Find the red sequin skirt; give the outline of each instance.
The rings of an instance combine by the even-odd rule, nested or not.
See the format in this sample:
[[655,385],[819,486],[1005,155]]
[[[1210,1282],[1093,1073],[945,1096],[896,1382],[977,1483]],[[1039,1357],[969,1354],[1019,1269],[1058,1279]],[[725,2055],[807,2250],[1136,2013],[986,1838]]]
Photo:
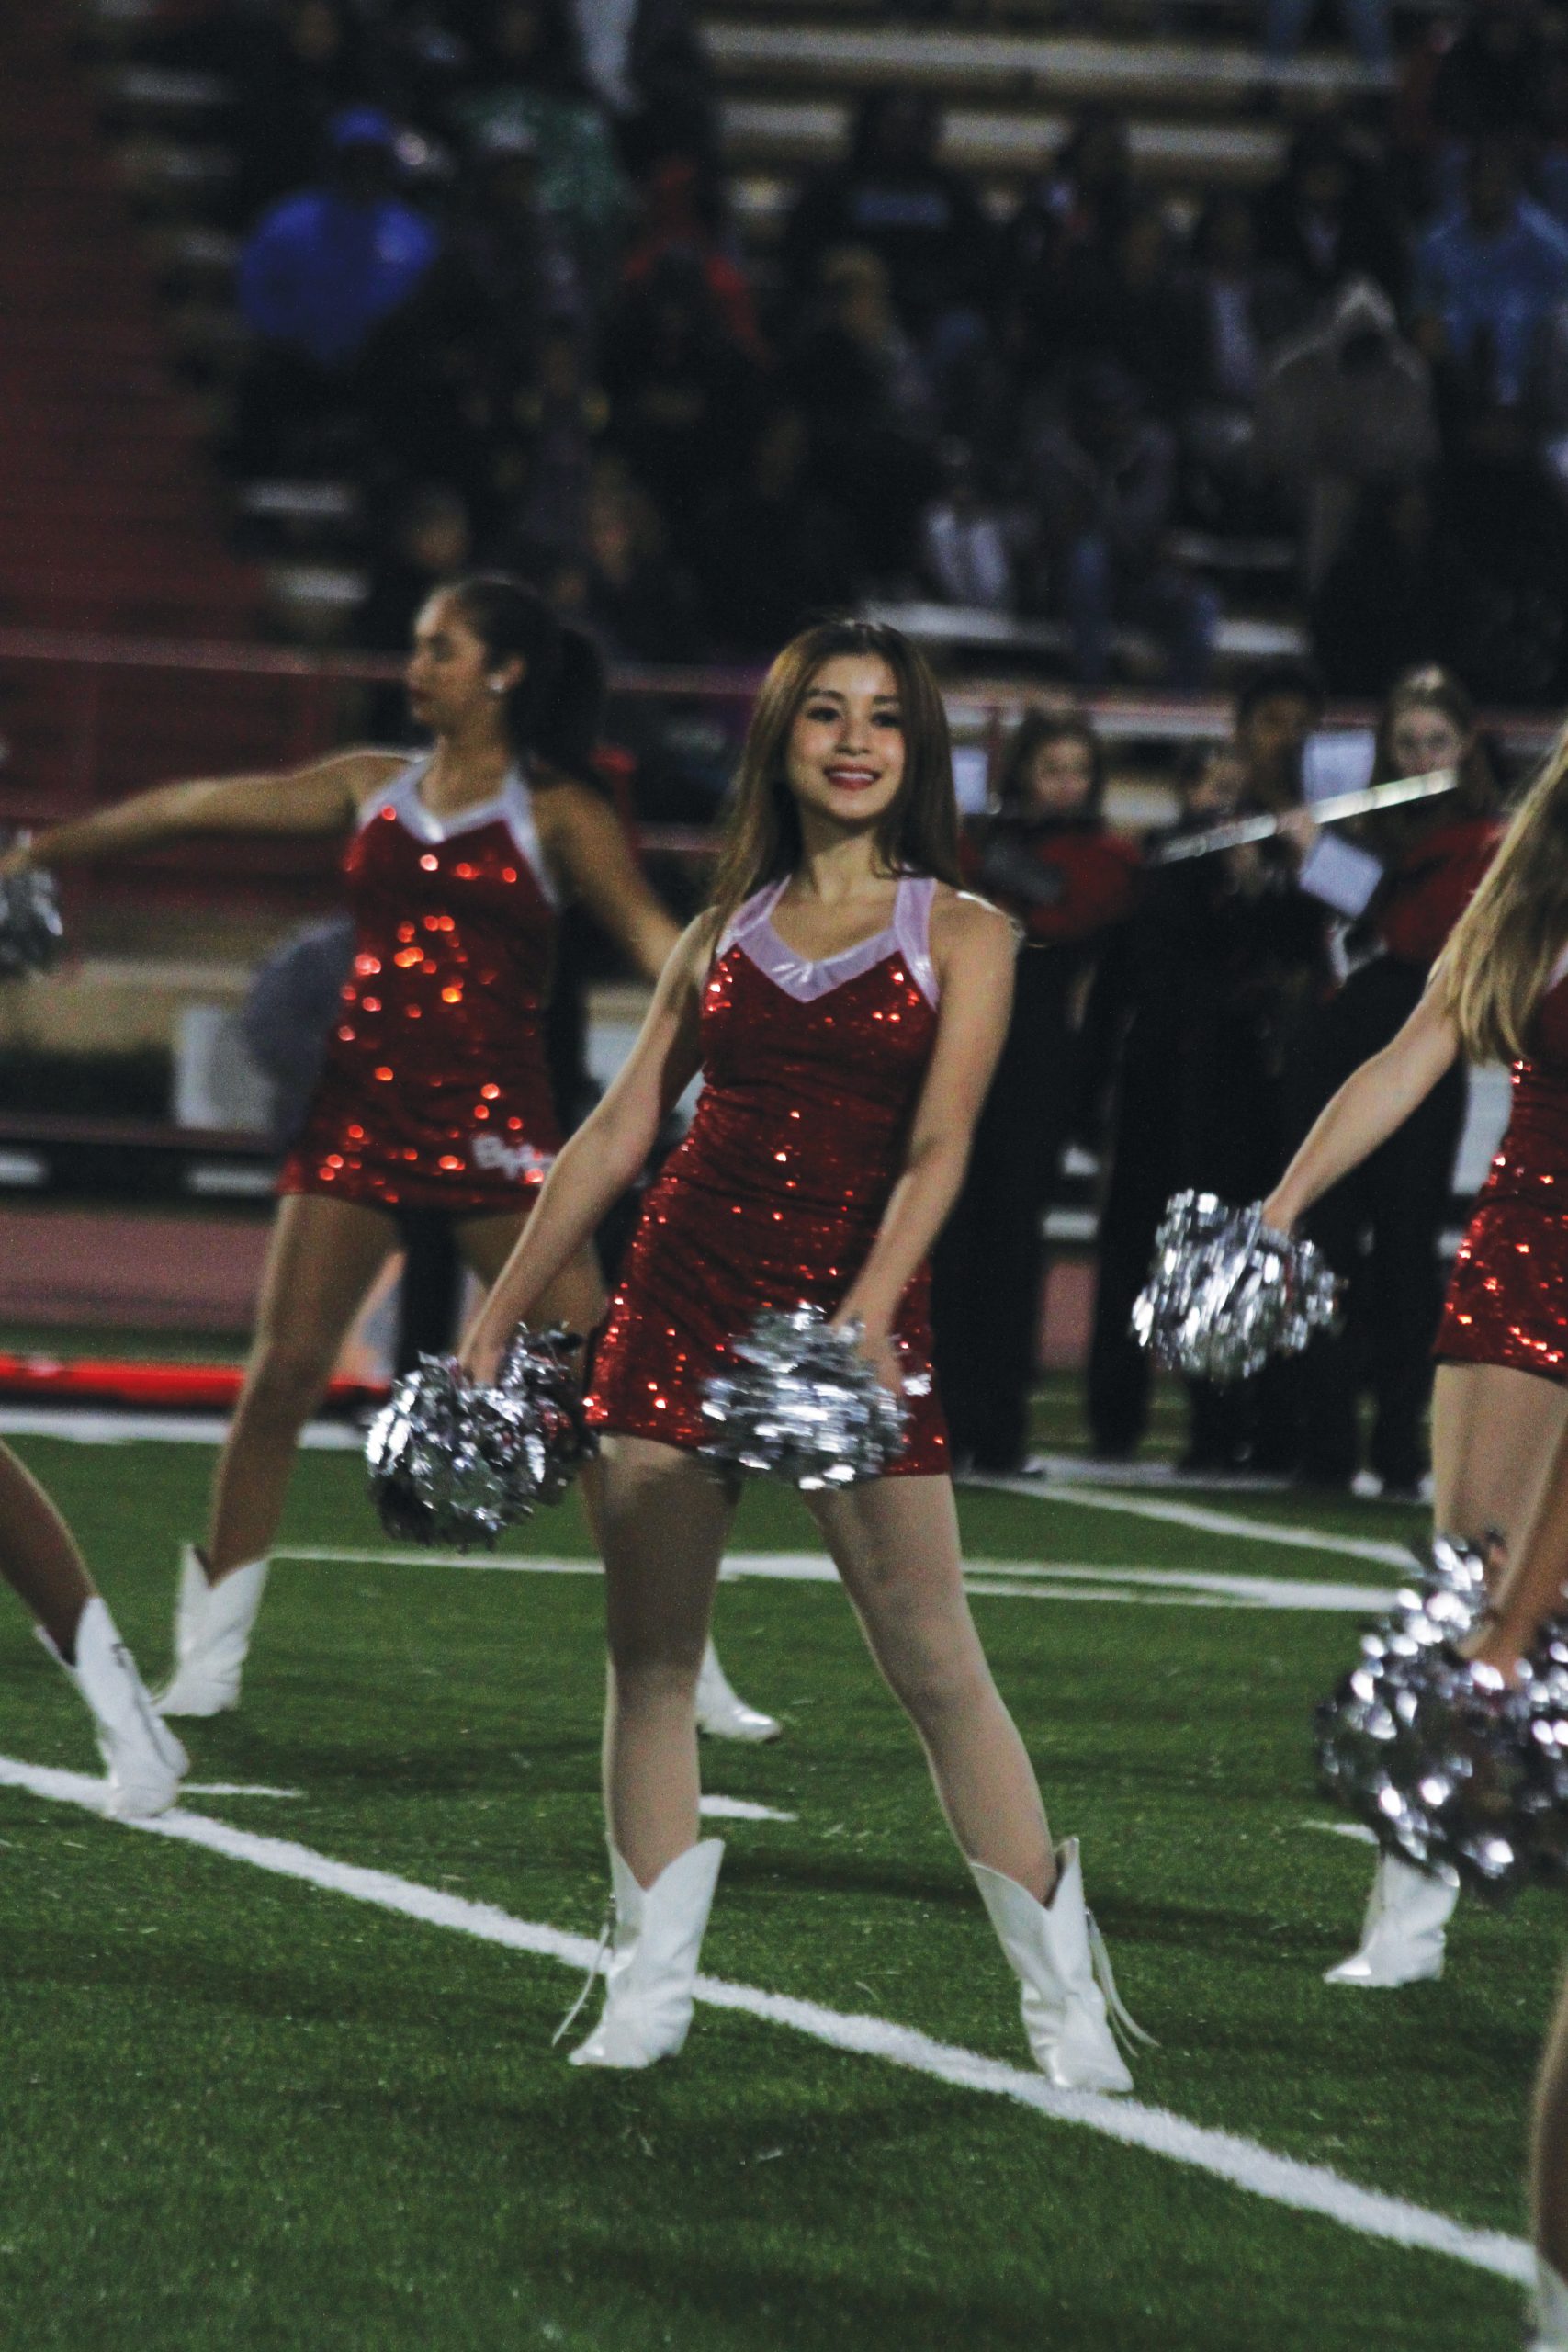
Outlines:
[[1512,1193],[1489,1198],[1483,1192],[1458,1253],[1434,1350],[1438,1361],[1495,1365],[1522,1371],[1561,1383],[1568,1383],[1568,1215]]
[[532,1205],[559,1145],[558,1129],[546,1074],[525,1069],[477,1084],[470,1075],[408,1076],[367,1086],[357,1073],[329,1063],[310,1103],[305,1127],[285,1162],[276,1185],[279,1193],[312,1193],[395,1213],[400,1209],[437,1211],[460,1218],[520,1213]]
[[[875,1231],[839,1231],[807,1210],[720,1199],[679,1172],[668,1172],[651,1190],[594,1352],[586,1406],[589,1421],[606,1432],[646,1437],[685,1450],[699,1451],[712,1434],[701,1412],[704,1382],[732,1364],[728,1342],[745,1333],[761,1311],[810,1303],[832,1314],[869,1253]],[[909,1395],[906,1450],[886,1476],[941,1476],[950,1469],[948,1433],[933,1381],[924,1395]],[[929,1376],[933,1355],[929,1314],[930,1275],[923,1268],[905,1294],[895,1327],[910,1373]]]

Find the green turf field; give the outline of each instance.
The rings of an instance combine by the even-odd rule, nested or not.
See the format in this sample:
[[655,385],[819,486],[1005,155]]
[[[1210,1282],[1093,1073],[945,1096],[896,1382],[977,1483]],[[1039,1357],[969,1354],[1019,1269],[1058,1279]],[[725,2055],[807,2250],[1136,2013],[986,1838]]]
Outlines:
[[[449,2352],[552,2345],[595,2352],[1123,2347],[1178,2352],[1503,2352],[1519,2342],[1518,2290],[1473,2260],[1399,2246],[1055,2115],[746,2013],[701,2006],[684,2057],[642,2076],[578,2074],[550,2039],[579,1983],[567,1965],[195,1846],[0,1787],[0,1961],[7,2058],[0,2077],[0,2345],[33,2352],[135,2345],[140,2352]],[[1409,1538],[1416,1513],[1282,1497],[1191,1498],[1254,1531],[976,1491],[961,1507],[973,1557],[1040,1572],[987,1575],[975,1605],[1002,1684],[1036,1756],[1057,1835],[1076,1833],[1125,1999],[1161,2045],[1134,2058],[1139,2103],[1332,2173],[1480,2232],[1522,2230],[1518,2174],[1527,2087],[1564,1939],[1561,1906],[1531,1896],[1507,1917],[1461,1911],[1445,1983],[1389,1996],[1324,1986],[1320,1972],[1351,1946],[1370,1871],[1366,1849],[1325,1831],[1308,1759],[1307,1711],[1353,1655],[1356,1616],[1263,1604],[1277,1585],[1390,1583],[1393,1567],[1352,1554],[1269,1544],[1257,1531],[1290,1523],[1372,1544]],[[201,1817],[583,1938],[598,1931],[604,1885],[594,1749],[602,1665],[597,1578],[302,1557],[312,1550],[386,1551],[352,1453],[305,1456],[238,1716],[187,1727],[196,1780],[293,1793],[189,1796]],[[826,1583],[742,1577],[721,1591],[717,1629],[735,1681],[789,1725],[778,1747],[704,1751],[709,1790],[791,1818],[715,1822],[729,1844],[704,1969],[728,1983],[918,2030],[939,2044],[1026,2066],[1012,1989],[900,1719],[872,1677],[841,1594]],[[164,1670],[176,1540],[198,1530],[211,1454],[201,1445],[18,1443],[67,1510],[149,1677]],[[0,1754],[33,1766],[95,1769],[85,1716],[0,1595]],[[737,1550],[815,1550],[793,1497],[751,1489]],[[516,1550],[562,1559],[588,1552],[571,1503],[534,1521]],[[1126,1580],[1148,1569],[1265,1580],[1242,1595]]]

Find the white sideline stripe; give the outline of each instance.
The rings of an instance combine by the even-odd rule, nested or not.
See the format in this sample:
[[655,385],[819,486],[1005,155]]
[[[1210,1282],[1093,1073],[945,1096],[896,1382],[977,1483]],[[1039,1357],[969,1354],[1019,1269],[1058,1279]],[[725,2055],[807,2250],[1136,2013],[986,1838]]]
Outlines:
[[[735,1983],[698,1977],[696,1997],[710,2006],[784,2027],[833,2049],[897,2064],[959,2088],[1006,2098],[1049,2116],[1206,2173],[1249,2193],[1408,2249],[1442,2255],[1524,2285],[1534,2280],[1534,2256],[1528,2243],[1500,2232],[1477,2230],[1400,2199],[1362,2188],[1327,2168],[1278,2154],[1240,2135],[1192,2123],[1165,2109],[1096,2094],[1056,2090],[1041,2076],[873,2016],[852,2014]],[[124,1826],[186,1843],[406,1917],[585,1971],[595,1960],[594,1942],[383,1871],[337,1861],[300,1844],[261,1836],[177,1809],[159,1819]],[[103,1782],[0,1756],[0,1783],[101,1813]]]
[[[1327,1611],[1362,1616],[1385,1611],[1394,1601],[1392,1589],[1355,1585],[1258,1577],[1238,1574],[1134,1566],[975,1559],[965,1564],[965,1589],[979,1595],[1014,1599]],[[444,1551],[283,1546],[272,1554],[273,1561],[378,1566],[435,1566],[518,1574],[599,1576],[602,1566],[596,1559],[520,1555],[477,1555]],[[825,1555],[737,1552],[725,1555],[721,1582],[749,1578],[835,1584],[839,1574]]]
[[704,1816],[748,1821],[794,1823],[799,1816],[792,1812],[779,1810],[750,1801],[715,1794],[703,1794],[699,1800],[699,1812]]
[[1375,1847],[1379,1842],[1374,1831],[1362,1824],[1313,1819],[1303,1824],[1308,1829],[1334,1835]]
[[305,1792],[298,1789],[275,1787],[262,1784],[207,1783],[186,1781],[183,1785],[182,1794],[230,1797],[249,1797],[281,1800],[299,1800]]
[[[222,1415],[137,1412],[87,1408],[0,1406],[0,1434],[46,1437],[87,1444],[111,1444],[142,1441],[221,1445],[229,1432],[230,1418]],[[341,1452],[361,1451],[365,1442],[365,1431],[346,1422],[321,1419],[309,1423],[299,1440],[302,1449]]]
[[1045,1503],[1111,1511],[1239,1539],[1359,1558],[1410,1570],[1415,1557],[1407,1545],[1348,1537],[1297,1524],[1258,1520],[1199,1506],[1145,1501],[1079,1486],[1050,1484],[1029,1478],[995,1476],[984,1482],[985,1489],[1009,1492]]

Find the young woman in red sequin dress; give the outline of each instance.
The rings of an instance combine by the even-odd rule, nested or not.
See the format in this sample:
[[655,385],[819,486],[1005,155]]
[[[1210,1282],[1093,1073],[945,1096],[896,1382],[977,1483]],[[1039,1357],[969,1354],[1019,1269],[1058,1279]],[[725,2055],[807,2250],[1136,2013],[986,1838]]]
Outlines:
[[[41,835],[9,860],[51,865],[128,854],[189,834],[347,833],[344,872],[356,926],[355,962],[303,1132],[285,1165],[252,1356],[218,1472],[207,1548],[185,1555],[175,1626],[176,1674],[159,1702],[165,1714],[208,1715],[233,1706],[299,1433],[322,1394],[344,1337],[398,1238],[400,1216],[430,1209],[451,1217],[466,1261],[487,1282],[501,1270],[560,1144],[542,1030],[562,897],[577,895],[645,976],[656,979],[679,933],[640,876],[619,822],[601,796],[564,770],[587,756],[603,690],[597,654],[529,589],[503,575],[479,575],[433,595],[417,616],[407,679],[412,714],[435,739],[431,753],[347,750],[293,772],[166,786]],[[556,1269],[542,1312],[584,1331],[600,1319],[604,1295],[589,1234]],[[747,1710],[742,1736],[777,1728]]]
[[[1438,1333],[1432,1419],[1435,1526],[1502,1561],[1523,1547],[1550,1492],[1551,1464],[1568,1422],[1568,734],[1517,808],[1495,858],[1454,928],[1420,1002],[1393,1040],[1356,1071],[1329,1102],[1263,1209],[1269,1223],[1289,1231],[1325,1192],[1364,1160],[1421,1104],[1460,1057],[1512,1062],[1512,1115],[1458,1253]],[[1454,1891],[1390,1856],[1381,1860],[1359,1951],[1330,1973],[1330,1981],[1387,1987],[1438,1975]]]
[[[640,1165],[662,1112],[701,1069],[705,1083],[691,1131],[650,1193],[592,1363],[588,1410],[602,1432],[602,1510],[611,1668],[604,1770],[616,1922],[604,2013],[577,2062],[639,2067],[679,2050],[690,2021],[696,1962],[723,1849],[700,1839],[693,1693],[735,1491],[701,1459],[703,1385],[761,1309],[812,1302],[849,1328],[889,1388],[930,1363],[927,1255],[962,1183],[970,1138],[1008,1023],[1014,943],[1007,919],[957,888],[956,826],[945,715],[927,665],[896,631],[849,622],[807,630],[773,664],[751,723],[713,908],[684,933],[626,1069],[558,1160],[529,1226],[466,1345],[474,1370],[487,1374],[513,1321],[530,1315]],[[945,1813],[1018,1974],[1035,2057],[1057,2083],[1114,2091],[1131,2086],[1109,2027],[1074,1843],[1053,1852],[1031,1763],[992,1679],[967,1611],[942,1410],[930,1391],[910,1395],[906,1452],[884,1476],[807,1499],[885,1676],[920,1735]]]

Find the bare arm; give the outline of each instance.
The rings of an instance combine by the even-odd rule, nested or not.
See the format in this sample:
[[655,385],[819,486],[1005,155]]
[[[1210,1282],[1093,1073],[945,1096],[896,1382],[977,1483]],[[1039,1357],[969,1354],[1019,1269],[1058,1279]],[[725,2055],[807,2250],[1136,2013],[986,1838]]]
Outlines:
[[1458,1034],[1437,992],[1429,986],[1420,1003],[1391,1043],[1359,1068],[1329,1102],[1291,1162],[1276,1190],[1263,1204],[1265,1220],[1277,1230],[1289,1232],[1308,1208],[1347,1173],[1365,1160],[1412,1113],[1452,1065],[1459,1052]]
[[682,934],[667,962],[634,1050],[594,1111],[562,1148],[510,1257],[463,1344],[460,1359],[479,1381],[491,1381],[506,1340],[566,1264],[592,1236],[607,1210],[634,1182],[654,1142],[660,1122],[699,1068],[698,1010],[711,942],[710,923],[701,917]]
[[927,1256],[962,1189],[976,1125],[1005,1038],[1012,1001],[1015,948],[1011,926],[1001,913],[974,899],[955,896],[939,907],[933,929],[933,954],[942,987],[941,1013],[935,1047],[915,1116],[902,1172],[891,1193],[873,1250],[833,1319],[838,1326],[858,1318],[865,1327],[867,1351],[890,1385],[897,1387],[888,1335],[906,1288]]
[[0,874],[132,854],[192,834],[328,834],[348,831],[363,800],[400,770],[405,756],[374,750],[337,753],[293,771],[175,783],[147,790],[118,804],[53,828],[7,853],[0,864]]
[[579,897],[645,978],[657,981],[680,936],[679,927],[647,884],[616,814],[597,793],[572,780],[541,781],[534,800],[542,845],[552,865],[565,876]]

